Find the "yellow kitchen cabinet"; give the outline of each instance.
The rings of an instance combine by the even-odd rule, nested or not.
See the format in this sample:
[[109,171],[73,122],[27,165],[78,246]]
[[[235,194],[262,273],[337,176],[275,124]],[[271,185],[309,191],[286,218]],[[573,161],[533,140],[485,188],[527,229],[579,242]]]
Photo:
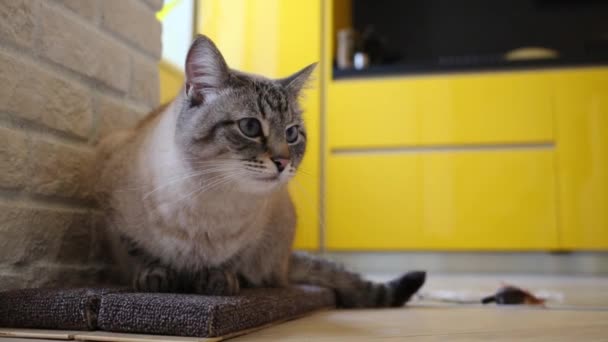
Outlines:
[[558,196],[559,200],[560,238],[562,248],[576,250],[608,250],[608,68],[595,68],[593,69],[575,69],[561,72],[555,75],[555,105],[557,145],[557,163],[559,191]]
[[551,141],[553,137],[552,90],[549,77],[544,72],[517,72],[513,73],[486,73],[416,77],[380,78],[334,81],[329,86],[327,103],[328,143],[331,149],[429,145],[450,145],[518,143]]
[[333,155],[328,159],[327,202],[327,249],[335,250],[549,250],[558,248],[555,203],[555,174],[552,151],[548,149],[507,151],[473,151],[450,153],[406,154],[390,153],[383,154],[347,153]]
[[329,251],[405,250],[608,250],[608,67],[568,67],[527,70],[468,72],[454,74],[369,76],[334,79],[332,69],[334,59],[336,30],[349,26],[349,0],[324,1],[324,104],[322,116],[325,129],[324,146],[325,246]]
[[[247,0],[205,0],[200,2],[198,31],[207,35],[218,45],[230,67],[248,72],[258,73],[273,78],[285,77],[312,63],[321,61],[321,1]],[[298,174],[292,183],[290,190],[295,202],[298,215],[298,226],[295,247],[299,249],[315,250],[319,248],[320,164],[320,78],[316,72],[302,99],[302,103],[307,130],[307,152]]]

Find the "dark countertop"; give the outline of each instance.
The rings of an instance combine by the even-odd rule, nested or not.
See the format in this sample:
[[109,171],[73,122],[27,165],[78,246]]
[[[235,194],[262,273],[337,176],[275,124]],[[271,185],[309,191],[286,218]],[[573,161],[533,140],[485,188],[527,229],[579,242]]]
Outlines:
[[469,59],[473,62],[461,61],[450,61],[443,63],[426,63],[409,64],[399,63],[383,65],[373,65],[363,70],[357,70],[353,69],[345,70],[341,70],[334,66],[333,71],[333,80],[367,78],[392,77],[416,75],[467,73],[476,72],[509,71],[573,67],[604,66],[608,66],[608,58],[605,57],[601,58],[597,58],[567,58],[536,60],[510,61],[503,61],[475,59]]

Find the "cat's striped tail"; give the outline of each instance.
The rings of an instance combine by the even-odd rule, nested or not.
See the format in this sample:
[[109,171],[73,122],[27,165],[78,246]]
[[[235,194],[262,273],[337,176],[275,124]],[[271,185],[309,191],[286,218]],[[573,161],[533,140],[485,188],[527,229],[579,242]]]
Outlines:
[[289,275],[290,282],[295,283],[316,285],[334,289],[339,307],[349,308],[378,307],[396,307],[401,306],[409,300],[420,288],[424,284],[426,276],[425,272],[409,272],[400,277],[385,283],[379,283],[366,280],[357,274],[346,270],[342,267],[332,262],[306,253],[294,252],[291,257]]

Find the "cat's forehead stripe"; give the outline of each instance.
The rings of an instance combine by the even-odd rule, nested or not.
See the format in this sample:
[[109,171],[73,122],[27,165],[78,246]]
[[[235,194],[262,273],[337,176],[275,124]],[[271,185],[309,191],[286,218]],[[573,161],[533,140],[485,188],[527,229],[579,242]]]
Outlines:
[[263,118],[265,119],[267,118],[266,114],[266,110],[265,110],[262,98],[262,97],[258,92],[257,100],[258,110]]
[[288,112],[288,102],[287,95],[284,89],[272,84],[264,83],[259,83],[255,88],[257,94],[258,100],[258,104],[260,111],[260,113],[265,119],[267,114],[265,109],[267,108],[274,112],[283,113]]

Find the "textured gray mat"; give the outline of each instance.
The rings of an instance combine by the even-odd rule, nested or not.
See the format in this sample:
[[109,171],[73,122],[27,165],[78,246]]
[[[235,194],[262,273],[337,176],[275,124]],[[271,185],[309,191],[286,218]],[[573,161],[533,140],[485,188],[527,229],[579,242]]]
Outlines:
[[311,286],[297,286],[283,289],[262,289],[244,290],[239,296],[209,296],[178,294],[144,293],[135,293],[119,288],[28,289],[0,292],[0,327],[75,330],[101,330],[113,332],[201,337],[224,336],[276,322],[298,317],[308,312],[336,305],[333,291]]
[[41,288],[37,289],[26,289],[0,292],[0,327],[50,329],[79,330],[93,330],[97,328],[97,316],[102,296],[109,293],[125,291],[125,289],[115,288],[86,288],[58,289]]
[[212,337],[221,336],[271,323],[297,317],[311,311],[336,305],[332,290],[309,286],[299,286],[285,289],[264,289],[246,290],[240,295],[231,297],[165,294],[121,293],[103,296],[98,318],[99,328],[106,331],[183,336]]

